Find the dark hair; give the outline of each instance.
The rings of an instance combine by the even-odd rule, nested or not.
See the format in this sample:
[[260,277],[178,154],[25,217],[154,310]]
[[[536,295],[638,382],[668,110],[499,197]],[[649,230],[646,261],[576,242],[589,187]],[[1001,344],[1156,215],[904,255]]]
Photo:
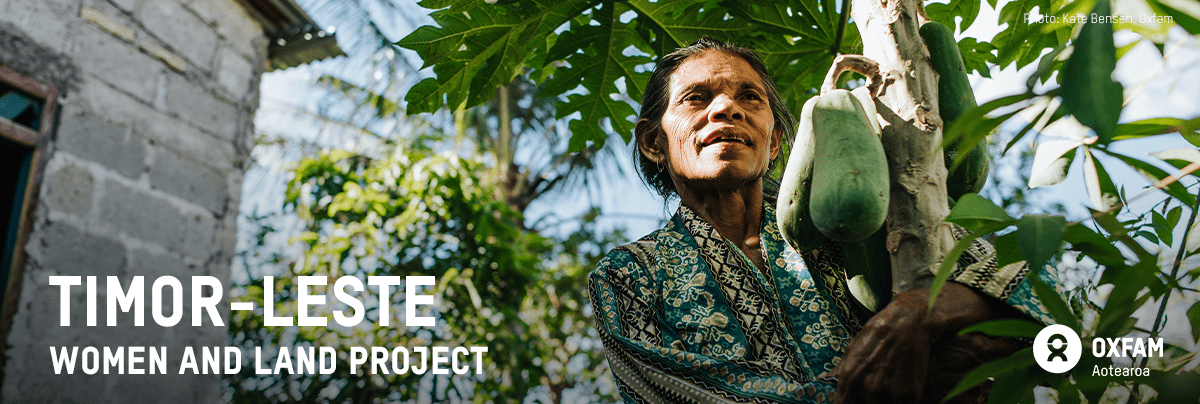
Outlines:
[[[644,119],[648,121],[650,134],[661,131],[661,120],[667,109],[671,76],[683,62],[706,51],[713,50],[725,52],[742,58],[758,73],[763,83],[775,123],[775,129],[783,133],[783,144],[790,145],[794,136],[797,122],[767,72],[764,64],[752,50],[704,36],[690,45],[663,56],[657,61],[655,69],[645,89],[638,117],[639,122]],[[665,198],[677,193],[674,184],[671,180],[668,170],[660,170],[659,164],[643,156],[636,138],[641,135],[635,130],[635,142],[633,157],[646,184]],[[778,155],[769,165],[773,169],[779,159]]]

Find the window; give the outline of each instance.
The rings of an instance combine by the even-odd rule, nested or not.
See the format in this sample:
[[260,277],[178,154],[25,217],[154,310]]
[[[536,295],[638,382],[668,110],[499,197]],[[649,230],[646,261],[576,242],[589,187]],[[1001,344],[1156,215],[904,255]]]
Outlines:
[[25,262],[24,245],[30,230],[40,177],[46,158],[46,147],[49,141],[58,95],[57,89],[0,66],[0,249],[0,290],[3,294],[3,311],[0,315],[0,335],[6,334],[16,309]]

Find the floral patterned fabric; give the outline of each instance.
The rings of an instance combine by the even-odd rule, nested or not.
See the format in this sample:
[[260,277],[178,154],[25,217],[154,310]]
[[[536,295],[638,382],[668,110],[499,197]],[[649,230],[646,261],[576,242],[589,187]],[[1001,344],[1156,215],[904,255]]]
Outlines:
[[[764,221],[760,234],[767,271],[757,269],[739,249],[688,208],[681,206],[666,227],[608,253],[591,275],[590,294],[607,356],[626,403],[784,402],[818,403],[831,401],[837,380],[825,374],[837,366],[847,344],[870,315],[853,305],[846,288],[836,242],[803,257],[783,241],[774,219]],[[1033,294],[1023,266],[996,270],[991,246],[978,241],[965,255],[952,279],[1003,300],[1037,320],[1049,323],[1047,312]],[[774,199],[769,195],[764,201],[764,218],[775,218]]]

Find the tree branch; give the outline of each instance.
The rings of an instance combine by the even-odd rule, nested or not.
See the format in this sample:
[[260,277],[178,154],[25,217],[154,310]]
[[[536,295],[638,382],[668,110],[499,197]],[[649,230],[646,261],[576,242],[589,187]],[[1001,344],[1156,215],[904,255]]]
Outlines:
[[882,140],[887,151],[891,191],[887,224],[888,228],[887,248],[891,256],[893,272],[893,292],[898,293],[915,288],[929,286],[946,253],[955,243],[947,223],[942,221],[949,212],[945,185],[946,173],[941,150],[942,123],[938,115],[936,75],[928,59],[929,53],[919,34],[918,0],[860,0],[852,2],[852,14],[863,39],[863,55],[878,63],[879,73],[890,80],[887,92],[877,97],[877,110],[883,127]]

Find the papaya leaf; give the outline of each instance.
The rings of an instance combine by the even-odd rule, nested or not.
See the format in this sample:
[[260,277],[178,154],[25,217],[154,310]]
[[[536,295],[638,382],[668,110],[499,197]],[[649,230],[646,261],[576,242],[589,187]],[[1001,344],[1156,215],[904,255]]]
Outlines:
[[632,0],[622,3],[638,13],[639,24],[646,24],[664,35],[671,49],[682,47],[705,35],[718,39],[726,40],[743,36],[750,25],[744,19],[725,19],[725,12],[704,12],[705,3],[688,0],[663,0],[655,2],[648,0]]
[[457,108],[479,105],[489,99],[493,89],[510,83],[539,45],[559,27],[584,11],[595,6],[599,0],[568,0],[564,1],[533,0],[500,5],[483,2],[461,2],[443,1],[422,4],[431,7],[449,7],[429,13],[438,26],[422,26],[395,44],[417,52],[424,62],[423,68],[433,66],[435,77],[422,80],[405,96],[411,113],[432,112],[444,105]]
[[[589,140],[601,146],[608,135],[602,122],[607,121],[615,132],[628,141],[632,136],[633,126],[631,119],[636,113],[630,103],[623,99],[615,97],[623,93],[617,82],[623,79],[627,92],[640,100],[641,90],[649,79],[649,72],[636,70],[637,65],[648,63],[650,59],[644,56],[625,56],[622,44],[641,43],[640,37],[626,25],[619,22],[614,5],[607,5],[596,12],[593,21],[598,21],[600,25],[581,27],[563,33],[550,52],[551,60],[562,55],[570,67],[560,67],[555,75],[547,82],[545,91],[549,93],[564,93],[581,84],[589,94],[574,94],[568,97],[567,102],[560,104],[556,112],[558,119],[566,118],[574,113],[580,113],[580,118],[569,123],[572,133],[570,151],[578,151],[584,148]],[[585,43],[585,52],[573,52]]]
[[1116,62],[1116,50],[1114,45],[1112,24],[1106,18],[1110,16],[1110,0],[1098,0],[1075,41],[1074,50],[1068,59],[1063,72],[1062,96],[1064,106],[1083,124],[1093,129],[1097,134],[1099,144],[1108,144],[1115,136],[1123,101],[1123,88],[1111,78]]
[[979,42],[976,38],[970,37],[966,37],[961,40],[958,43],[965,67],[968,73],[974,72],[979,74],[984,77],[990,78],[990,64],[995,64],[997,59],[995,54],[996,50],[995,46],[988,42]]
[[742,18],[764,28],[789,37],[802,36],[802,41],[795,41],[795,46],[806,48],[821,45],[828,48],[834,44],[839,18],[837,7],[819,7],[817,1],[801,1],[757,2],[741,0],[724,0],[720,4],[733,15]]

